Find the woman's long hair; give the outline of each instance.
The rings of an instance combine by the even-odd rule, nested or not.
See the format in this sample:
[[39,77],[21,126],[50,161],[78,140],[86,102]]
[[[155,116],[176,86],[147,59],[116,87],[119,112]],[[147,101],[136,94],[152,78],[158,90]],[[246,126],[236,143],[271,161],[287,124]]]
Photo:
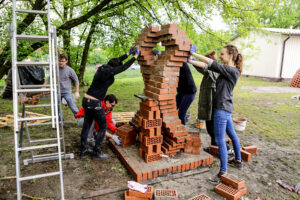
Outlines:
[[230,44],[223,47],[227,49],[228,54],[232,54],[233,55],[232,60],[233,60],[236,67],[239,71],[241,73],[242,73],[243,65],[243,57],[241,53],[239,53],[237,47],[233,45]]

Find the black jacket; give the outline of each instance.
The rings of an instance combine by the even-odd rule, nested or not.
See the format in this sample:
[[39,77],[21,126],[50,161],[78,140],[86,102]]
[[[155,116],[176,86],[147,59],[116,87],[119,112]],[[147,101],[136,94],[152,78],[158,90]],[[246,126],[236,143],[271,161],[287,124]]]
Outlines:
[[193,94],[197,92],[197,88],[196,86],[193,78],[189,67],[187,63],[184,62],[182,67],[180,69],[179,80],[178,84],[177,93],[180,95],[189,94]]
[[217,80],[216,85],[216,92],[213,99],[213,108],[216,109],[222,109],[232,113],[233,110],[233,90],[235,86],[240,75],[240,73],[236,67],[231,67],[226,65],[220,64],[215,61],[213,61],[208,67],[209,70],[216,72],[220,74]]
[[[114,81],[114,77],[115,75],[124,71],[130,67],[136,59],[133,57],[124,64],[119,66],[113,67],[107,64],[100,67],[98,69],[94,76],[92,83],[90,87],[87,92],[87,94],[96,98],[101,101],[103,100],[110,85],[112,85]],[[125,54],[118,58],[122,61],[126,59],[127,58],[127,54]]]

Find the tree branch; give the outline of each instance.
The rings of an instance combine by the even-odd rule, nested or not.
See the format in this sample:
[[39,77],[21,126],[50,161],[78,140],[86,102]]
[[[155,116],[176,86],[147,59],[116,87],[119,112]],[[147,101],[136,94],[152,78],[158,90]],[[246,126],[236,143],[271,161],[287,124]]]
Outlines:
[[[112,0],[105,0],[100,3],[100,4],[95,7],[90,11],[84,15],[77,18],[71,20],[67,22],[62,25],[57,29],[58,31],[58,35],[59,35],[61,30],[68,30],[76,26],[85,22],[92,16],[106,9],[102,9],[109,4]],[[118,3],[112,5],[107,9],[105,10],[111,9],[118,6],[123,4],[127,2],[126,0],[125,0]]]

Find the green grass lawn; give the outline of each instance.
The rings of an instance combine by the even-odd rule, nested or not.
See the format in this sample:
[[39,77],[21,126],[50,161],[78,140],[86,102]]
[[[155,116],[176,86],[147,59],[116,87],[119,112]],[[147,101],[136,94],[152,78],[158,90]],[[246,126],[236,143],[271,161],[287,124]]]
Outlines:
[[[234,108],[233,117],[244,117],[248,119],[247,124],[246,131],[240,134],[255,134],[267,139],[272,140],[281,145],[293,145],[300,140],[300,125],[299,121],[300,117],[300,109],[295,106],[300,103],[290,97],[297,94],[289,93],[280,94],[262,93],[255,93],[249,90],[241,89],[240,86],[288,86],[288,82],[270,82],[255,78],[241,77],[234,91]],[[107,93],[111,93],[116,95],[119,101],[118,105],[115,107],[114,111],[119,112],[134,111],[138,110],[140,100],[133,95],[143,93],[144,84],[139,70],[128,70],[116,76],[115,82],[109,89]],[[199,87],[202,77],[200,73],[193,71],[193,75],[198,89],[197,95],[188,112],[191,113],[191,123],[194,123],[197,115],[198,105]],[[12,113],[12,102],[8,100],[5,100],[6,104],[0,103],[0,114],[1,116]],[[95,72],[95,67],[88,67],[85,79],[89,84],[90,83]],[[63,109],[64,115],[67,121],[72,121],[74,119],[69,108],[64,106]],[[81,97],[89,87],[80,87]],[[81,101],[77,102],[78,107],[81,107]]]

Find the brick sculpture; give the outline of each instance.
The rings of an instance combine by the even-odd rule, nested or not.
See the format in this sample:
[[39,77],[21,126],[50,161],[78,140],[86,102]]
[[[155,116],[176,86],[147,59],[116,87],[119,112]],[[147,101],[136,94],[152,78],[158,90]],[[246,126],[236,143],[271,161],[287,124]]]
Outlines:
[[[178,84],[180,68],[189,55],[189,51],[191,47],[191,43],[187,36],[183,30],[178,29],[178,25],[174,24],[170,24],[160,27],[152,27],[143,29],[141,33],[136,40],[136,45],[138,46],[141,53],[138,59],[140,65],[145,86],[144,91],[144,95],[147,97],[140,103],[140,109],[131,122],[141,131],[140,137],[148,137],[147,139],[143,138],[141,144],[153,137],[161,137],[161,132],[163,136],[163,142],[161,148],[162,152],[169,156],[175,155],[186,146],[184,146],[188,133],[178,117],[178,112],[176,108],[176,91]],[[165,46],[165,50],[156,60],[152,51],[160,41],[162,46]],[[154,151],[154,149],[147,149],[144,143],[140,150],[140,155],[147,158],[146,154]],[[159,144],[155,150],[158,151]],[[159,125],[162,121],[162,126]]]

